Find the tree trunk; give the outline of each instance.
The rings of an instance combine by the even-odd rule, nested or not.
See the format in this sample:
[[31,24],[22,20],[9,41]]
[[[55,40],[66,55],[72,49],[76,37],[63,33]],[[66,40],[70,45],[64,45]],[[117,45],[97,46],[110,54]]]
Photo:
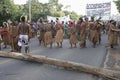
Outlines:
[[66,69],[68,69],[76,71],[83,72],[99,76],[107,78],[114,80],[120,80],[120,72],[109,70],[103,68],[99,68],[87,65],[81,63],[77,63],[68,61],[61,60],[47,57],[46,56],[36,55],[24,55],[20,53],[10,52],[8,52],[0,51],[0,56],[5,57],[7,57],[17,59],[31,61],[33,61],[46,64],[52,65],[65,68]]

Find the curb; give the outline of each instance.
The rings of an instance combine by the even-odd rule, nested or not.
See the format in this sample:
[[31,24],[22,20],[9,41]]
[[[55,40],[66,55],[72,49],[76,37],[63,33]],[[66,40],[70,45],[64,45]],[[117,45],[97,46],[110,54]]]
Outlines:
[[103,68],[109,69],[112,70],[120,71],[120,52],[118,47],[115,49],[107,49],[107,52],[106,59],[105,59]]

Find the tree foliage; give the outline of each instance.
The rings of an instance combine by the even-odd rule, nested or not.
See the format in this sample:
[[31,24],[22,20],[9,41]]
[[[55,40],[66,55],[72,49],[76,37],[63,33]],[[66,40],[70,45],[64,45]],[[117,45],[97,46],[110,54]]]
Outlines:
[[75,20],[79,20],[77,19],[81,16],[77,15],[73,10],[70,15],[71,17],[71,19]]
[[117,1],[114,1],[116,5],[119,12],[120,12],[120,0],[115,0]]
[[9,19],[15,19],[16,16],[14,15],[17,13],[17,9],[15,5],[14,6],[14,1],[12,0],[0,0],[0,17],[1,15],[0,22],[0,26],[2,26],[2,23],[8,20]]
[[[60,17],[67,15],[71,15],[71,18],[75,20],[76,20],[78,16],[75,12],[71,12],[67,9],[71,7],[70,5],[66,6],[66,10],[62,11],[63,7],[64,6],[57,1],[59,0],[49,0],[49,2],[47,3],[40,3],[39,0],[31,0],[31,9],[32,21],[36,21],[41,17],[43,17],[45,19],[47,15],[51,16]],[[13,20],[17,20],[20,21],[20,18],[23,13],[27,14],[28,17],[29,15],[29,0],[28,1],[26,4],[22,5],[16,5],[14,4],[14,0],[0,0],[0,17],[1,15],[0,23],[1,23],[8,20],[9,19]]]

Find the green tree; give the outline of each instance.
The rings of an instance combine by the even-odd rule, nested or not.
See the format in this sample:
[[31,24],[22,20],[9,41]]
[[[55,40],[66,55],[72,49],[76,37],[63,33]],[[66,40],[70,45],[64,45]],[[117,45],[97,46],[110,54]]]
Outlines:
[[[40,14],[42,11],[43,13],[42,9],[43,11],[42,7],[43,9],[42,5],[43,4],[38,1],[40,0],[31,0],[31,12],[32,16],[30,17],[32,17],[32,21],[36,20],[36,16]],[[24,12],[25,13],[28,15],[29,13],[29,0],[24,6],[24,10],[23,8]]]
[[47,15],[52,15],[51,9],[49,3],[44,3],[46,4],[42,4],[42,8],[43,6],[41,15],[43,15],[43,18],[46,18]]
[[20,18],[23,13],[26,13],[28,16],[28,14],[25,9],[25,7],[24,9],[25,5],[16,5],[17,9],[16,13],[14,17],[16,18],[14,19],[20,22]]
[[[38,0],[31,0],[31,7],[32,11],[31,9],[32,13],[32,20],[36,21],[37,19],[41,17],[46,18],[47,15],[58,17],[64,16],[64,12],[62,12],[62,9],[63,5],[58,3],[58,0],[49,0],[49,2],[44,4],[39,2]],[[28,13],[29,8],[28,10],[29,5],[28,1],[26,5],[25,4],[25,9],[27,13]]]
[[71,14],[71,12],[67,11],[63,11],[65,15],[66,16]]
[[119,12],[120,12],[120,0],[115,0],[117,1],[114,1],[116,5]]
[[[44,3],[44,4],[39,2],[39,0],[31,0],[31,7],[32,17],[32,21],[36,21],[39,19],[37,18],[43,17],[45,20],[47,15],[57,17],[61,17],[66,15],[70,15],[71,13],[72,12],[65,10],[67,11],[62,11],[63,5],[58,3],[58,0],[49,0],[49,2],[48,3]],[[29,2],[28,2],[24,5],[18,7],[22,10],[20,11],[23,12],[27,14],[29,14]],[[73,19],[76,19],[77,14],[73,13],[72,16]],[[70,7],[69,5],[68,8]]]
[[58,0],[49,0],[49,4],[48,2],[49,6],[49,10],[51,11],[51,16],[59,17],[64,16],[64,12],[63,14],[62,9],[63,5],[58,3]]
[[71,19],[76,20],[78,20],[79,16],[80,18],[79,14],[78,16],[76,12],[72,11],[70,15]]
[[0,21],[0,25],[1,27],[3,22],[8,20],[9,19],[14,20],[15,19],[15,15],[17,11],[17,9],[15,5],[14,6],[14,1],[12,0],[0,0],[0,17],[1,15]]
[[67,17],[67,15],[70,15],[70,18],[74,20],[76,20],[80,17],[79,16],[76,12],[72,11],[71,13],[71,7],[72,6],[68,5],[64,7],[65,11],[63,11]]

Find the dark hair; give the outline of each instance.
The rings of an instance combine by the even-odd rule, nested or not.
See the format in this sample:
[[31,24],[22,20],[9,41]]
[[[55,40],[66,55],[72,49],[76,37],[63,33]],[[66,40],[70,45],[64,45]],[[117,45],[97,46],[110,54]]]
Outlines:
[[110,24],[111,23],[115,20],[110,20]]
[[110,20],[110,24],[111,22],[115,27],[116,25],[116,21],[112,20]]
[[59,18],[56,18],[56,20],[59,20]]
[[59,18],[56,18],[56,22],[58,22]]
[[53,22],[53,20],[50,21]]
[[80,17],[79,19],[82,23],[83,22],[83,18]]
[[7,23],[4,23],[4,27],[7,27]]
[[114,20],[113,25],[116,26],[116,21],[115,22]]
[[85,20],[88,20],[88,17],[85,17]]
[[39,22],[42,23],[43,23],[42,19],[41,18]]
[[25,17],[23,15],[21,18],[22,23],[23,22],[25,22]]

